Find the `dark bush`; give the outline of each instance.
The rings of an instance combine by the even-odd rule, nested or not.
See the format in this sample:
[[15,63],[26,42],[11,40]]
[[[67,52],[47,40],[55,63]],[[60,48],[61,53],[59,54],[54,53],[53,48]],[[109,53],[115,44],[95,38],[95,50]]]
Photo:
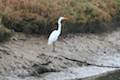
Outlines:
[[12,32],[8,29],[4,27],[0,27],[0,42],[8,41],[12,35]]
[[47,25],[49,23],[45,21],[47,21],[47,19],[43,17],[38,15],[39,14],[31,13],[24,13],[17,11],[19,12],[15,12],[11,14],[3,16],[2,21],[2,22],[7,28],[12,29],[17,32],[31,33],[35,33],[44,34],[48,33]]

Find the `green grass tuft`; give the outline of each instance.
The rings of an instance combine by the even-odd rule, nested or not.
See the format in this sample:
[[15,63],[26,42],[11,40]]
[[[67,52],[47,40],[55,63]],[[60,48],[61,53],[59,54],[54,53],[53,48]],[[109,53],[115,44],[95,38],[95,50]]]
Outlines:
[[12,32],[8,29],[4,27],[0,27],[0,42],[4,42],[9,40],[12,35]]

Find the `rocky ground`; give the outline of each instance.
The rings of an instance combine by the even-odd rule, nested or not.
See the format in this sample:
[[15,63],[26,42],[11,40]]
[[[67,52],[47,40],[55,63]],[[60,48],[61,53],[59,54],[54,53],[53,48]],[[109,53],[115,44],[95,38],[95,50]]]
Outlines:
[[0,76],[1,80],[75,80],[88,77],[93,76],[107,72],[117,70],[119,70],[120,66],[120,29],[116,30],[118,31],[114,31],[111,33],[106,33],[98,35],[99,34],[70,34],[64,37],[60,38],[56,44],[56,52],[52,52],[52,46],[48,46],[47,43],[47,37],[39,36],[34,37],[32,36],[18,35],[12,38],[12,40],[6,43],[2,44],[0,44]]

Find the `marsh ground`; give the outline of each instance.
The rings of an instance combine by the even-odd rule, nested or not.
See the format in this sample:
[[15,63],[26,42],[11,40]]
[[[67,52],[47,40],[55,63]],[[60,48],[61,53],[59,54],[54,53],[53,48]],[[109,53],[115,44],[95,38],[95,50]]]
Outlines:
[[18,35],[15,36],[16,40],[12,40],[3,44],[0,45],[0,73],[3,78],[3,80],[8,78],[2,76],[9,76],[14,78],[9,79],[7,80],[12,80],[17,77],[17,79],[20,78],[18,79],[25,78],[23,79],[29,78],[29,80],[39,79],[45,78],[45,76],[51,74],[50,72],[58,72],[71,67],[92,66],[114,68],[120,67],[120,31],[119,29],[116,31],[111,32],[113,33],[105,33],[100,35],[96,34],[70,34],[64,37],[60,38],[56,44],[56,52],[52,52],[52,46],[48,46],[47,43],[47,37],[39,36],[34,37],[32,36],[26,36],[22,34]]

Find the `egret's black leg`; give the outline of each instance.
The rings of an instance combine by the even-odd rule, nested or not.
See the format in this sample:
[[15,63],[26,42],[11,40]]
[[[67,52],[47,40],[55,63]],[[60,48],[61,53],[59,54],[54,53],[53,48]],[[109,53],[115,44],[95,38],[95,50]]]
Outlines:
[[55,52],[55,42],[53,42],[53,52]]

